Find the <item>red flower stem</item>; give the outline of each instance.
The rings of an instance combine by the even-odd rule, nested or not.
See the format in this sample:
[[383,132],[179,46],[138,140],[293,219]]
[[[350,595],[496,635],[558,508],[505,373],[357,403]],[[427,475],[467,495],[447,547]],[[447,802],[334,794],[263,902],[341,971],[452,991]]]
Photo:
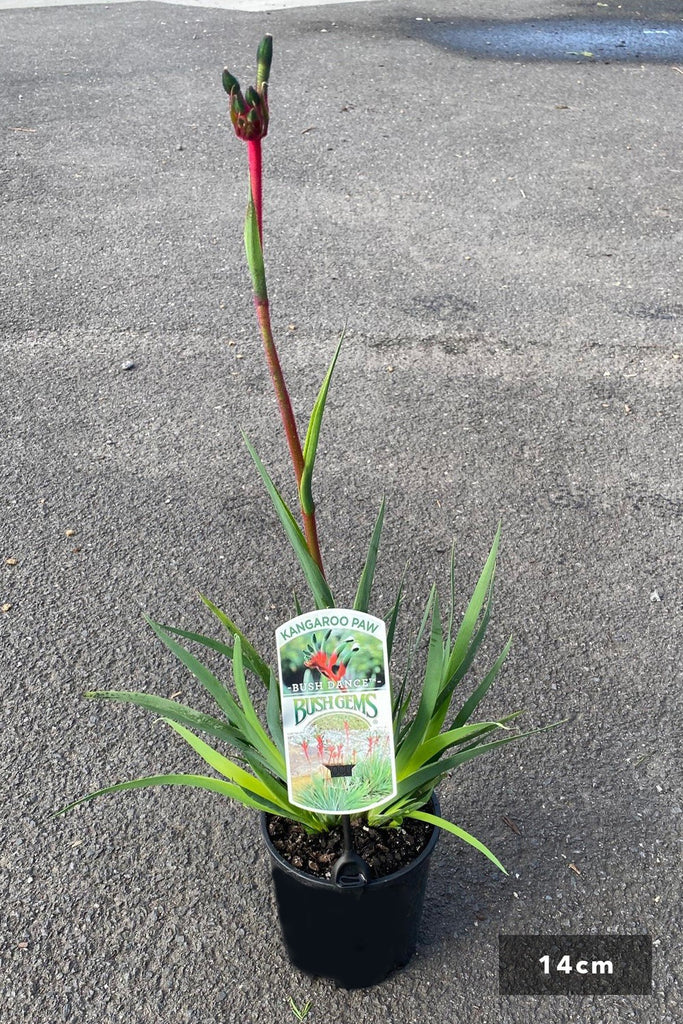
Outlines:
[[[264,345],[267,363],[275,391],[289,448],[298,488],[300,487],[304,466],[303,453],[293,410],[281,367],[271,328],[268,299],[255,294],[254,299],[257,317]],[[262,210],[262,161],[261,138],[247,141],[251,193],[256,214],[261,250],[263,247]],[[317,533],[314,509],[307,513],[302,507],[304,533],[308,548],[323,575],[324,571]]]
[[321,553],[317,533],[317,528],[314,509],[309,513],[302,510],[302,516],[304,528],[304,532],[309,550],[318,566],[323,577],[325,576]]
[[263,342],[268,367],[275,391],[283,423],[297,482],[299,484],[303,471],[304,463],[302,450],[290,397],[285,383],[279,358],[272,334],[268,301],[254,295],[254,302],[256,313]]
[[261,138],[252,140],[248,140],[247,145],[251,188],[257,219],[260,241],[263,248],[262,209],[262,161]]
[[[303,455],[295,418],[272,333],[268,300],[254,296],[254,303],[265,350],[266,360],[278,403],[298,487],[301,481],[304,465]],[[309,514],[302,509],[304,532],[308,548],[323,575],[324,571],[317,533],[317,529],[314,509]]]

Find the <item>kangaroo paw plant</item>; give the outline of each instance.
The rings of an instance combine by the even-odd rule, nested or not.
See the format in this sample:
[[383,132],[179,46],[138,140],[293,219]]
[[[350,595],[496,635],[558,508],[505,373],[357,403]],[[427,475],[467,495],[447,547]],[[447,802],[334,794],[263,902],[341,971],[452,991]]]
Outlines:
[[[261,812],[262,831],[271,859],[282,930],[290,957],[296,966],[350,987],[373,984],[410,959],[415,943],[429,858],[440,829],[452,833],[506,871],[494,853],[461,826],[440,815],[435,789],[444,777],[467,762],[532,733],[513,731],[511,724],[519,712],[497,720],[474,721],[476,711],[498,675],[511,645],[509,640],[486,673],[459,699],[490,620],[500,527],[460,623],[456,626],[455,571],[451,556],[449,602],[444,616],[435,586],[409,645],[408,663],[392,692],[387,669],[399,621],[403,584],[384,619],[371,614],[372,586],[384,517],[381,503],[355,593],[338,606],[324,570],[316,523],[312,478],[323,415],[342,337],[315,399],[302,442],[272,332],[263,251],[262,143],[269,125],[268,85],[273,40],[267,35],[258,47],[256,85],[245,90],[226,68],[222,77],[235,134],[248,146],[249,188],[244,237],[257,319],[294,473],[299,509],[290,508],[248,437],[243,439],[310,590],[309,612],[297,605],[295,618],[279,630],[277,672],[269,656],[260,653],[230,617],[206,597],[201,598],[228,635],[220,639],[147,620],[152,630],[212,697],[216,707],[213,715],[147,692],[91,691],[85,697],[138,705],[157,716],[194,749],[206,769],[196,774],[159,774],[107,786],[66,806],[60,814],[97,795],[168,784],[208,790]],[[227,681],[219,678],[198,656],[204,648],[230,662]],[[330,943],[317,942],[319,920],[327,920]],[[254,683],[264,694],[252,697]],[[375,858],[372,843],[383,853]]]

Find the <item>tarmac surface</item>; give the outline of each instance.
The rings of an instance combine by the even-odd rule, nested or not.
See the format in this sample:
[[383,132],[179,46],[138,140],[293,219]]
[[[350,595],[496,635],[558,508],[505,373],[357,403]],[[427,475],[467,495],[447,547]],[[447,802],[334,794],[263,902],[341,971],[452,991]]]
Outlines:
[[[463,1022],[470,1024],[673,1024],[683,1019],[681,925],[681,436],[683,4],[520,0],[416,4],[379,1],[259,13],[152,3],[5,9],[0,14],[3,77],[0,258],[2,657],[0,955],[3,1024],[206,1024],[295,1020],[287,1000],[312,1001],[312,1024]],[[292,970],[281,947],[257,816],[212,795],[167,788],[103,798],[55,822],[50,812],[101,785],[156,772],[197,770],[195,755],[141,710],[83,701],[86,688],[143,689],[205,707],[198,685],[155,641],[140,612],[187,628],[212,629],[198,591],[218,602],[272,658],[275,626],[293,614],[292,588],[304,589],[239,435],[244,428],[290,500],[294,492],[255,324],[242,248],[246,153],[232,135],[219,76],[225,63],[246,82],[262,32],[274,34],[270,133],[264,145],[267,268],[275,328],[295,407],[304,423],[341,327],[348,329],[324,424],[314,483],[325,566],[340,605],[350,602],[381,495],[389,502],[372,611],[384,613],[410,560],[394,670],[398,674],[433,580],[446,598],[451,540],[462,611],[500,519],[503,537],[490,638],[474,672],[479,679],[511,632],[513,653],[481,713],[496,717],[523,707],[526,727],[570,718],[564,726],[462,767],[439,789],[443,812],[490,846],[511,872],[507,879],[474,850],[444,834],[434,856],[418,952],[408,967],[374,990],[348,993]],[[499,933],[650,933],[655,947],[651,996],[499,997],[496,972]]]

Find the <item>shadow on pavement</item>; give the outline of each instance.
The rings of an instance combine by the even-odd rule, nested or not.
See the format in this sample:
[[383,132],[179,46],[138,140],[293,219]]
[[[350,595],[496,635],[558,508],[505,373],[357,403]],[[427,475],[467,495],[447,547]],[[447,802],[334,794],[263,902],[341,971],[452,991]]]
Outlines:
[[411,21],[410,34],[452,51],[490,59],[561,62],[582,60],[657,63],[683,62],[683,21],[645,20],[641,18],[596,16],[587,18],[577,16],[514,20],[492,19],[459,19]]

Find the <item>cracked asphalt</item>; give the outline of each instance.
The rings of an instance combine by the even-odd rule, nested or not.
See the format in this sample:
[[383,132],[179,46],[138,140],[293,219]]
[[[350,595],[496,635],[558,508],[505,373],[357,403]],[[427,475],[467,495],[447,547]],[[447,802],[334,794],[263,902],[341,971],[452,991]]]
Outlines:
[[[379,2],[261,13],[144,3],[3,10],[0,183],[1,537],[1,733],[0,968],[3,1024],[212,1024],[295,1020],[287,1000],[312,1001],[311,1024],[463,1020],[471,1024],[673,1024],[681,1019],[681,516],[681,318],[681,96],[683,89],[683,5],[673,0],[595,4],[578,0]],[[433,580],[446,598],[451,541],[462,611],[500,519],[503,535],[494,613],[478,676],[512,632],[513,653],[481,712],[498,716],[523,707],[528,727],[568,718],[566,725],[464,767],[439,789],[443,812],[491,846],[511,872],[506,879],[475,851],[444,834],[435,851],[418,951],[410,966],[375,989],[349,994],[292,970],[281,947],[256,816],[208,794],[163,788],[102,799],[54,822],[51,811],[103,784],[156,772],[196,770],[194,754],[140,710],[84,702],[86,688],[144,689],[206,707],[191,677],[161,649],[140,613],[189,628],[212,629],[198,591],[224,607],[272,659],[275,626],[293,614],[292,589],[304,590],[239,435],[244,428],[290,500],[294,494],[254,320],[241,240],[246,188],[245,153],[230,132],[220,74],[225,63],[246,80],[263,30],[274,34],[270,133],[265,144],[266,257],[274,323],[295,408],[304,422],[342,326],[348,329],[323,428],[314,484],[326,570],[340,605],[350,601],[379,502],[387,495],[387,519],[372,610],[385,613],[408,561],[407,592],[394,669],[398,674]],[[655,947],[651,996],[498,997],[497,938],[499,933],[650,933]]]

